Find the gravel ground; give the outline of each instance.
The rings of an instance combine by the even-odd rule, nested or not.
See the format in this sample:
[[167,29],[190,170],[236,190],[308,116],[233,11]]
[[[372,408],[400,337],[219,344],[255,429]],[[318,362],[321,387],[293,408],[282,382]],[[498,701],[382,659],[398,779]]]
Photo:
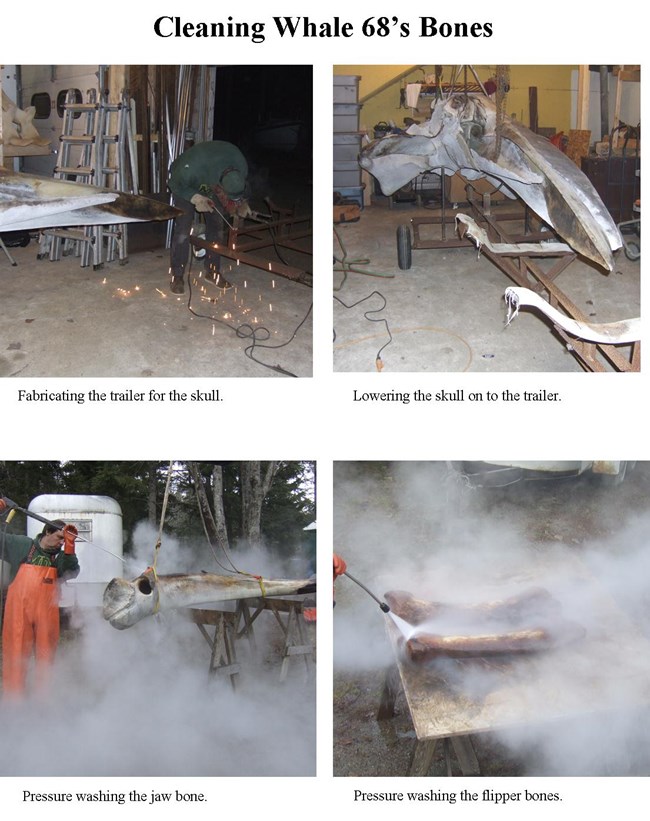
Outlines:
[[[445,463],[339,463],[335,463],[335,547],[347,561],[349,571],[381,597],[386,590],[402,588],[419,595],[429,569],[451,590],[458,567],[470,578],[475,567],[479,576],[499,549],[511,557],[524,550],[535,559],[555,552],[602,570],[617,604],[641,631],[650,638],[650,591],[648,582],[646,536],[650,522],[650,462],[638,462],[620,484],[585,475],[571,479],[519,482],[504,488],[469,489]],[[384,629],[383,616],[371,599],[345,576],[337,581],[334,620],[334,776],[405,776],[416,739],[405,698],[398,694],[395,718],[380,722],[376,718],[386,670],[394,661]],[[650,775],[649,711],[627,711],[611,719],[578,718],[515,740],[492,733],[471,736],[483,776],[564,775]],[[447,775],[443,744],[439,742],[429,775]],[[620,567],[626,567],[625,583],[618,581]],[[461,774],[452,755],[453,775]]]

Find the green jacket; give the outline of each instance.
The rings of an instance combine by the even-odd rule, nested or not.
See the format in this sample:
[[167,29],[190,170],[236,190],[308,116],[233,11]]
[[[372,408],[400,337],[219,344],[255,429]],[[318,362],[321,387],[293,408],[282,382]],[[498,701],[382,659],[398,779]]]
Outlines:
[[5,534],[4,558],[11,566],[12,581],[15,576],[21,564],[26,561],[32,547],[36,547],[28,564],[56,567],[59,578],[75,578],[80,572],[79,560],[75,554],[65,554],[62,549],[54,553],[45,552],[40,547],[38,539],[31,539],[30,537],[11,534]]
[[188,149],[171,164],[168,186],[174,194],[188,201],[197,193],[209,196],[214,185],[220,185],[222,176],[227,171],[233,169],[237,170],[245,182],[248,172],[248,165],[242,152],[233,144],[223,141],[212,141],[197,144]]

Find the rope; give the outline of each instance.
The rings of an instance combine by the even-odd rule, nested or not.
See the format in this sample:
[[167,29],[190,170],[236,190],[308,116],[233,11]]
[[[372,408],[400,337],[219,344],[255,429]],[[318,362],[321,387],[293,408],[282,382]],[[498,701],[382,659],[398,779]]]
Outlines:
[[[260,586],[262,596],[266,598],[266,591],[263,576],[239,570],[233,561],[229,551],[222,545],[220,546],[232,570],[233,574],[245,576],[256,579]],[[207,543],[217,566],[227,573],[232,571],[222,563],[217,556],[214,546],[210,540],[203,511],[199,503],[199,512],[202,522]]]
[[[154,550],[154,556],[152,564],[150,568],[154,577],[154,580],[158,581],[157,567],[157,563],[162,542],[162,535],[166,514],[167,506],[169,498],[173,463],[171,460],[169,463],[167,480],[164,494],[157,538]],[[160,602],[159,595],[157,595],[154,610],[154,614],[158,612],[160,607]]]

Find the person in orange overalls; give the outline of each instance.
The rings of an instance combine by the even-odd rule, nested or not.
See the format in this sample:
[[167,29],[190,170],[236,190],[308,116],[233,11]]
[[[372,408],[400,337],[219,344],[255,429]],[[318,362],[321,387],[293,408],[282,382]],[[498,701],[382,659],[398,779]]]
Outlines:
[[4,556],[11,566],[14,576],[7,592],[2,635],[2,649],[3,697],[19,697],[24,693],[28,665],[31,655],[35,654],[35,686],[41,692],[45,690],[59,640],[59,579],[75,578],[80,572],[78,559],[75,553],[76,528],[60,520],[44,526],[43,531],[33,541],[30,537],[5,534]]

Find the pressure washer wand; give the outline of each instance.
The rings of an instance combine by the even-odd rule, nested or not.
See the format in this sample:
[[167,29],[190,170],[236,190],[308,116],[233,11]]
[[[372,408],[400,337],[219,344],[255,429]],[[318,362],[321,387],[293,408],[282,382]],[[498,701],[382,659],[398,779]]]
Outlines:
[[357,579],[353,576],[346,570],[343,574],[364,590],[367,594],[377,602],[382,612],[386,613],[390,612],[390,608],[387,603],[383,602],[362,583]]
[[[8,509],[18,511],[44,524],[57,528],[58,526],[52,521],[33,512],[21,507],[11,500],[6,497],[2,497],[2,503],[3,501]],[[77,535],[77,539],[90,545],[120,560],[124,564],[126,564],[126,560],[122,557],[92,542],[81,535]]]

